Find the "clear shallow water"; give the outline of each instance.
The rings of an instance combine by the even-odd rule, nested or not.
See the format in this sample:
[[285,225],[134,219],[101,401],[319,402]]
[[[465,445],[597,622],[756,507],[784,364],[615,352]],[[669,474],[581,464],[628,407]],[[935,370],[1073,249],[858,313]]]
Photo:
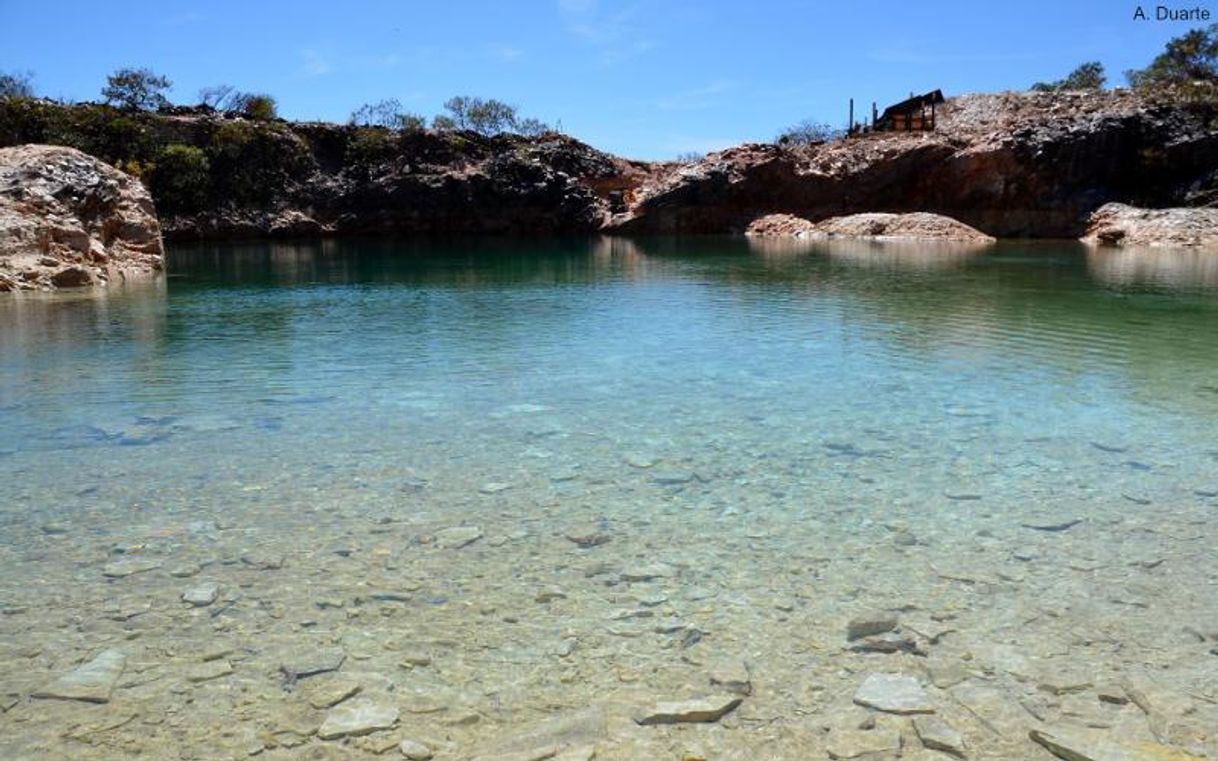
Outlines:
[[[1053,697],[1029,710],[1048,675],[1080,671],[1099,681],[1166,676],[1203,713],[1218,691],[1211,645],[1181,630],[1218,621],[1213,521],[1218,505],[1218,264],[1190,253],[1092,254],[1068,244],[1004,245],[977,252],[842,243],[826,246],[711,240],[384,242],[173,247],[166,283],[102,294],[0,300],[0,676],[14,706],[0,717],[0,746],[32,757],[81,749],[65,727],[140,716],[87,742],[110,753],[177,751],[198,758],[329,751],[314,733],[326,716],[281,676],[285,654],[331,646],[347,656],[338,674],[402,712],[396,727],[369,738],[421,737],[456,759],[534,720],[604,701],[610,729],[590,741],[602,758],[670,757],[700,747],[792,759],[825,751],[860,679],[871,671],[916,673],[982,758],[1041,751],[974,704],[985,689],[995,710],[1123,727],[1136,721],[1094,698],[1085,710]],[[718,660],[748,663],[755,689],[734,714],[693,734],[614,721],[649,701],[707,693],[706,671]],[[105,648],[122,650],[128,662],[109,704],[30,699],[29,694]],[[921,653],[861,654],[846,650],[845,621],[874,608],[896,611]],[[220,646],[233,672],[196,681],[199,651]],[[216,582],[217,602],[196,608],[179,601],[184,590]],[[444,528],[476,526],[482,536],[462,548],[444,547]],[[138,561],[151,568],[132,575],[106,573],[107,564]],[[609,541],[587,548],[566,537],[592,531]],[[405,652],[426,651],[428,665],[402,666]],[[168,704],[170,720],[149,721],[149,706]],[[1177,744],[1212,742],[1181,729]],[[345,740],[344,753],[375,752]]]

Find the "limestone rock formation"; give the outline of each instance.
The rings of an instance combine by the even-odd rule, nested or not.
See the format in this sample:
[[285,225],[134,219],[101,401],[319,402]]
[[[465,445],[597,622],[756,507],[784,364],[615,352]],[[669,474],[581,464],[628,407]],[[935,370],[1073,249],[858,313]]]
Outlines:
[[993,237],[985,234],[952,218],[936,214],[915,212],[902,214],[882,213],[864,213],[832,218],[818,224],[816,229],[829,235],[837,236],[879,239],[929,239],[985,243],[995,241]]
[[994,242],[994,238],[956,220],[942,215],[920,212],[899,214],[874,212],[835,217],[816,223],[790,214],[769,214],[752,221],[746,229],[745,235],[763,237],[796,237],[800,238],[841,237],[880,240],[933,240],[976,243]]
[[152,276],[163,268],[163,246],[151,196],[138,180],[73,148],[41,145],[24,145],[0,149],[0,291],[33,290],[88,286]]
[[649,175],[632,193],[629,213],[614,216],[608,230],[633,233],[738,233],[763,214],[789,214],[814,222],[881,209],[892,212],[928,212],[948,216],[987,234],[1002,237],[1079,237],[1085,230],[1089,213],[1109,201],[1120,201],[1148,206],[1178,206],[1198,203],[1212,194],[1218,145],[1211,127],[1212,108],[1200,104],[1151,102],[1127,90],[1093,93],[1010,93],[967,95],[951,99],[940,108],[938,130],[925,133],[886,132],[806,146],[748,144],[708,155],[702,161]]
[[1185,247],[1218,250],[1218,208],[1184,208],[1142,209],[1118,203],[1108,203],[1093,213],[1083,241],[1094,245],[1113,246]]
[[814,235],[817,231],[815,223],[796,215],[777,213],[779,214],[766,214],[751,221],[745,229],[745,235],[757,237],[806,237]]

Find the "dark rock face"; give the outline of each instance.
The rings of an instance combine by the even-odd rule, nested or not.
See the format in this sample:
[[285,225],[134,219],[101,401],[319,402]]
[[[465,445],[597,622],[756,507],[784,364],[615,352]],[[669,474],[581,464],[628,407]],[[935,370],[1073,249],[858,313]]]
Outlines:
[[1218,200],[1218,105],[1191,103],[1156,103],[1124,91],[969,95],[949,100],[940,109],[935,133],[881,133],[803,147],[750,144],[715,153],[694,164],[629,162],[554,132],[537,137],[432,131],[398,132],[377,128],[315,123],[260,122],[193,109],[128,115],[96,104],[65,105],[44,101],[0,101],[0,144],[60,141],[139,172],[157,202],[165,235],[174,238],[300,237],[337,234],[490,233],[734,233],[764,215],[787,214],[817,225],[830,218],[873,212],[926,212],[950,217],[994,237],[1078,237],[1085,231],[1089,214],[1109,201],[1150,208],[1205,205]]
[[1084,232],[1090,212],[1108,201],[1123,201],[1144,206],[1182,205],[1211,192],[1218,153],[1217,110],[1200,104],[1155,105],[1127,92],[1098,93],[1014,93],[957,97],[942,107],[939,130],[932,133],[878,133],[851,140],[790,149],[769,145],[748,145],[713,154],[694,166],[684,167],[640,188],[630,212],[614,219],[609,228],[623,232],[737,232],[763,213],[786,213],[816,221],[835,216],[874,211],[899,212],[926,211],[952,217],[991,235],[1007,237],[1077,237]]
[[287,187],[269,208],[231,208],[163,218],[166,235],[177,238],[251,237],[256,236],[295,237],[328,234],[365,234],[449,232],[468,233],[548,233],[589,232],[599,229],[607,217],[608,197],[594,187],[594,181],[618,177],[628,165],[565,136],[551,135],[533,139],[504,135],[489,138],[471,133],[380,133],[386,141],[381,153],[364,160],[352,160],[350,128],[327,125],[300,125],[299,132],[311,146],[315,163],[310,172]]

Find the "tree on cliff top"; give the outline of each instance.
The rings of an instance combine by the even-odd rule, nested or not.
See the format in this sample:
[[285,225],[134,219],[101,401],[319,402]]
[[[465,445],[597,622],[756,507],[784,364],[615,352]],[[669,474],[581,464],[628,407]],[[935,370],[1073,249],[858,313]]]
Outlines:
[[238,93],[234,97],[230,106],[232,110],[238,111],[247,118],[259,121],[268,121],[278,117],[277,102],[275,98],[267,94],[253,93]]
[[102,89],[101,93],[106,103],[130,110],[152,110],[170,104],[163,92],[172,86],[170,80],[146,68],[124,68],[116,71],[107,78],[107,85]]
[[1058,91],[1101,90],[1106,82],[1106,77],[1103,65],[1097,61],[1091,61],[1080,65],[1063,79],[1051,83],[1037,82],[1030,88],[1034,91],[1047,92]]
[[377,126],[395,130],[414,131],[422,129],[425,123],[422,117],[404,110],[398,99],[390,98],[373,103],[368,103],[355,110],[350,117],[350,124],[358,126]]
[[511,132],[531,136],[541,135],[551,129],[548,125],[534,118],[519,119],[516,106],[494,99],[485,99],[467,96],[456,96],[445,102],[444,107],[449,114],[436,116],[433,120],[433,128],[440,130],[469,130],[488,136],[504,132]]
[[1207,28],[1192,30],[1168,42],[1164,51],[1153,60],[1145,69],[1127,71],[1126,76],[1130,85],[1138,90],[1149,91],[1167,87],[1179,90],[1188,95],[1218,95],[1218,24],[1213,24]]
[[810,145],[825,142],[839,138],[844,134],[842,130],[812,119],[807,119],[784,130],[774,141],[780,145]]
[[35,94],[32,84],[33,73],[29,72],[14,72],[12,73],[0,73],[0,99],[17,98],[33,98]]
[[517,117],[517,108],[496,99],[484,99],[466,96],[455,96],[446,101],[444,106],[457,129],[470,130],[486,135],[491,135],[511,129],[515,125]]

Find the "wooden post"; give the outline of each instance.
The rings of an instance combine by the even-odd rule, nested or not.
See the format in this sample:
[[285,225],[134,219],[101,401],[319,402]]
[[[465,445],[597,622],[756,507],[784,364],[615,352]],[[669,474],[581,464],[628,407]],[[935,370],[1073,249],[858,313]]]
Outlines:
[[877,111],[876,102],[873,101],[872,106],[872,113],[871,122],[872,130],[874,131],[876,125],[877,119]]
[[854,120],[853,116],[854,110],[854,103],[853,98],[849,98],[849,117],[848,124],[847,135],[853,134]]

